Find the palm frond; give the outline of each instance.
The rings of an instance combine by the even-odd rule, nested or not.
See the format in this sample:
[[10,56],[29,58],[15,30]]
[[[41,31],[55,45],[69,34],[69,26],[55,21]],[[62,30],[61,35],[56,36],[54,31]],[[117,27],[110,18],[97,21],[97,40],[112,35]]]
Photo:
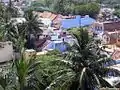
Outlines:
[[86,71],[86,68],[83,68],[81,72],[79,83],[79,85],[78,90],[82,87],[82,83],[84,75]]

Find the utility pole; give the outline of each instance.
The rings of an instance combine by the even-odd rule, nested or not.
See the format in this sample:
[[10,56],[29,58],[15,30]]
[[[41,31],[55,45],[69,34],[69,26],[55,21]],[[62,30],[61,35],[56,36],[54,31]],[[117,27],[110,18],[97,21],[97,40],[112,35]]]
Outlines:
[[81,16],[79,16],[79,28],[81,28]]

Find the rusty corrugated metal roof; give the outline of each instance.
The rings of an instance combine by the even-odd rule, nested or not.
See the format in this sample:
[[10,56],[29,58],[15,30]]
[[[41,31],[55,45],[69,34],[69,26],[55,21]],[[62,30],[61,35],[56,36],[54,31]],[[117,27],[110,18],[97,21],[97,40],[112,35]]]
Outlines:
[[103,24],[104,26],[104,30],[107,31],[111,31],[120,30],[120,21],[111,21],[113,22],[108,22]]

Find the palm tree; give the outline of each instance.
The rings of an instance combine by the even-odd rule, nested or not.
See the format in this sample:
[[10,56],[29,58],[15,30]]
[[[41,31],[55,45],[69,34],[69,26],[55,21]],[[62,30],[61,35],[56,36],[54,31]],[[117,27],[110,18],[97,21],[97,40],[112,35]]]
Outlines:
[[20,52],[21,50],[25,45],[26,40],[25,39],[26,33],[25,28],[25,24],[24,23],[20,24],[15,24],[16,21],[12,21],[5,26],[6,28],[4,31],[4,40],[7,41],[11,41],[13,44],[14,49],[16,52]]
[[42,30],[40,28],[41,25],[44,25],[42,23],[38,21],[38,16],[33,14],[33,11],[31,10],[27,10],[29,11],[26,11],[24,16],[26,20],[27,27],[26,27],[28,35],[29,34],[31,34],[42,33]]
[[6,24],[7,24],[9,20],[8,21],[8,16],[6,12],[6,6],[4,4],[0,4],[0,23],[1,21],[0,28],[0,37],[2,42],[4,38],[4,36],[5,32],[4,34]]
[[58,73],[54,74],[59,76],[46,88],[46,90],[50,90],[54,88],[54,87],[58,88],[60,88],[56,90],[60,90],[64,88],[64,90],[94,90],[95,88],[106,87],[113,87],[103,78],[108,76],[108,73],[112,71],[113,72],[117,75],[117,74],[119,75],[120,74],[117,70],[106,67],[107,64],[111,65],[115,62],[109,58],[108,58],[106,54],[104,54],[105,52],[101,49],[103,48],[99,48],[98,41],[94,40],[93,38],[89,36],[87,30],[81,29],[79,29],[78,32],[78,34],[74,34],[75,39],[76,37],[76,41],[75,43],[71,48],[71,49],[68,54],[65,60],[59,60],[59,62],[66,63],[70,68],[68,70],[58,71]]
[[34,77],[34,73],[37,69],[37,68],[40,63],[41,62],[37,60],[35,54],[34,56],[30,56],[32,57],[28,59],[26,58],[25,57],[23,52],[22,55],[20,59],[19,60],[15,60],[14,62],[14,66],[16,70],[16,74],[18,78],[18,82],[19,84],[20,90],[25,90],[31,87],[33,89],[28,89],[30,90],[34,90],[35,86],[34,88],[35,85],[32,85],[34,84],[29,81],[33,80],[31,81],[34,82],[35,78]]
[[[0,21],[1,21],[1,25],[0,25],[0,36],[2,41],[4,41],[5,40],[5,34],[7,32],[8,29],[8,26],[10,26],[11,25],[11,19],[12,17],[17,16],[17,9],[15,7],[13,7],[11,0],[9,1],[9,5],[8,6],[5,6],[4,4],[0,4]],[[14,26],[12,25],[12,26]],[[10,28],[10,27],[9,28]]]
[[13,4],[12,0],[9,0],[9,2],[7,6],[6,7],[6,13],[7,13],[9,18],[14,17],[18,17],[18,10]]
[[[30,41],[31,35],[32,34],[36,37],[37,34],[41,34],[42,32],[43,31],[39,28],[43,25],[40,21],[36,20],[38,19],[37,15],[34,15],[32,11],[33,10],[29,10],[25,12],[25,17],[26,21],[25,25],[26,23],[26,28],[27,42],[27,48],[34,48],[34,46],[32,47],[30,46],[31,40]],[[32,41],[32,43],[33,43],[33,42]]]
[[35,76],[35,73],[38,69],[38,67],[40,63],[41,62],[37,60],[35,55],[32,56],[28,58],[26,58],[23,52],[21,52],[22,54],[20,58],[15,60],[13,60],[13,61],[10,65],[12,66],[11,70],[10,70],[10,66],[9,69],[10,71],[8,72],[4,75],[6,76],[1,76],[0,79],[0,85],[3,89],[4,90],[40,90],[35,88],[39,88],[38,87],[37,83],[39,82],[40,83]]
[[[13,42],[13,47],[14,45],[15,50],[17,50],[17,52],[22,51],[18,49],[20,49],[25,46],[26,41],[27,43],[28,49],[31,44],[31,43],[35,44],[33,43],[35,42],[31,42],[31,34],[34,34],[34,36],[38,34],[38,33],[42,33],[42,30],[38,27],[40,27],[41,23],[38,22],[37,17],[38,16],[33,15],[32,11],[30,10],[31,11],[27,11],[25,15],[26,22],[20,23],[22,24],[18,23],[16,25],[16,21],[14,20],[10,20],[10,21],[5,23],[1,28],[1,38],[2,36],[4,40],[8,40]],[[32,47],[34,46],[30,47],[30,48],[34,48]],[[26,37],[27,35],[27,39]]]

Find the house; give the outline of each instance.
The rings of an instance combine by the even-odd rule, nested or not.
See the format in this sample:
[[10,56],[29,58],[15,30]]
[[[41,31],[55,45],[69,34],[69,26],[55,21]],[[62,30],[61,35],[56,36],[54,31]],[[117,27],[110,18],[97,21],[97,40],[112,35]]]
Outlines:
[[46,18],[39,18],[44,25],[44,26],[49,27],[51,27],[52,23],[52,21],[50,19]]
[[[44,12],[36,12],[34,11],[34,13],[38,15],[40,21],[41,20],[46,25],[46,24],[49,23],[49,25],[50,27],[54,27],[56,31],[56,29],[59,30],[60,26],[61,15],[58,14],[55,14],[51,12],[45,11]],[[46,23],[46,22],[48,22]],[[46,20],[46,21],[45,20]],[[45,23],[44,22],[45,22]]]
[[105,31],[103,35],[102,36],[102,40],[103,44],[118,44],[120,40],[120,31],[115,31],[111,32]]
[[55,49],[61,51],[59,52],[63,52],[67,50],[67,47],[63,41],[61,40],[57,41],[59,40],[54,40],[56,41],[51,41],[43,48],[43,52],[45,50],[54,50]]
[[43,13],[39,13],[39,17],[41,18],[45,18],[50,19],[54,24],[55,19],[59,16],[60,16],[60,15],[52,13],[53,12],[44,11]]
[[115,14],[113,14],[115,10],[116,9],[108,8],[101,8],[98,16],[98,20],[101,21],[108,21],[116,19],[116,16],[113,15]]
[[64,42],[60,36],[60,34],[56,32],[57,33],[54,33],[50,35],[51,39],[46,41],[48,42],[47,43],[43,45],[45,46],[41,48],[44,48],[41,50],[47,50],[54,49],[52,50],[56,49],[62,52],[64,52],[66,49],[66,44],[65,46]]
[[[62,24],[61,23],[63,19],[71,19],[76,17],[74,16],[70,16],[72,15],[66,16],[64,16],[60,14],[56,14],[51,12],[46,11],[42,12],[35,12],[34,10],[34,13],[38,15],[39,18],[43,18],[40,20],[44,19],[48,19],[51,20],[52,24],[51,23],[51,27],[54,27],[56,29],[54,30],[59,30]],[[86,22],[87,22],[87,21],[86,20]]]
[[94,24],[95,20],[87,15],[83,17],[79,16],[81,15],[76,15],[75,18],[65,19],[62,20],[61,24],[61,28],[66,29],[72,28],[79,27],[89,26],[92,25],[93,22]]
[[46,40],[48,41],[44,44],[44,47],[42,47],[43,49],[42,48],[43,52],[45,50],[51,50],[52,48],[52,50],[56,49],[60,51],[61,52],[62,52],[66,51],[68,47],[66,43],[70,43],[68,44],[72,46],[75,42],[75,39],[70,35],[66,35],[68,34],[61,36],[61,33],[56,33],[58,32],[55,33],[51,35],[51,39],[50,40]]
[[120,29],[120,21],[119,20],[117,21],[109,21],[101,22],[97,21],[92,24],[91,29],[92,29],[94,33],[98,34],[102,33],[106,31],[110,32],[115,31],[119,31]]

